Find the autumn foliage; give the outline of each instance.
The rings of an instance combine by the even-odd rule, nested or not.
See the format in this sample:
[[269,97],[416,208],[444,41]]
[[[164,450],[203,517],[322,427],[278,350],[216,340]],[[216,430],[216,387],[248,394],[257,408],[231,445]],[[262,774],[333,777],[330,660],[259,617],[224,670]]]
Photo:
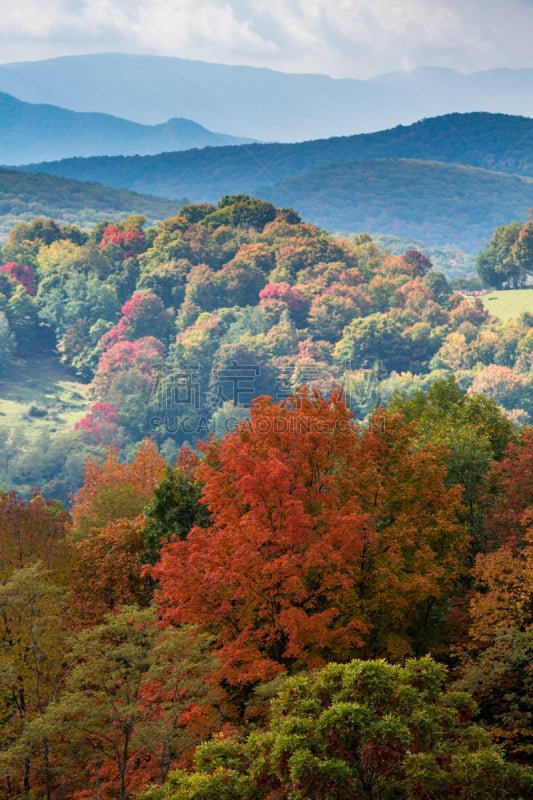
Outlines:
[[270,679],[281,672],[310,668],[357,654],[400,658],[427,648],[443,616],[464,562],[467,540],[456,520],[457,491],[444,489],[445,472],[438,453],[429,447],[414,448],[414,429],[400,418],[379,411],[366,431],[355,426],[342,396],[337,390],[328,400],[305,391],[278,406],[266,397],[254,402],[250,420],[222,440],[208,443],[198,475],[204,485],[203,498],[213,516],[212,528],[193,529],[185,541],[175,541],[163,547],[161,559],[150,572],[160,583],[158,597],[164,620],[175,624],[198,624],[216,635],[223,678],[231,685],[242,686]]
[[136,518],[151,498],[153,489],[163,477],[166,465],[163,458],[158,452],[152,440],[146,438],[137,451],[131,463],[120,463],[116,452],[113,448],[109,449],[104,461],[89,459],[85,465],[83,486],[75,497],[72,509],[75,535],[80,539],[93,529],[103,528],[108,524],[124,518],[132,520]]

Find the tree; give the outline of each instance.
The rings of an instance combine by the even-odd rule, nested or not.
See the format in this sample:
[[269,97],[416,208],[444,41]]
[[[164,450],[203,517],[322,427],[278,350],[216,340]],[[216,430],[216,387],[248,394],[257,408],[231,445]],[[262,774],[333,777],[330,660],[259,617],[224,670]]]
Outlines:
[[525,273],[529,273],[533,272],[533,218],[523,225],[515,242],[512,253],[513,258],[519,269]]
[[455,518],[458,491],[443,488],[445,471],[438,454],[430,446],[414,447],[414,429],[395,416],[379,412],[365,431],[350,424],[351,414],[338,390],[328,400],[304,390],[277,406],[268,398],[258,398],[251,407],[251,419],[240,424],[234,433],[205,445],[205,459],[197,473],[204,486],[202,498],[212,514],[213,524],[209,529],[194,528],[184,541],[175,540],[163,546],[160,560],[150,571],[159,584],[158,598],[164,619],[173,624],[198,624],[216,636],[222,676],[229,685],[244,688],[287,671],[291,672],[358,655],[389,655],[396,658],[441,647],[446,608],[464,564],[467,541]]
[[309,328],[317,338],[336,343],[342,336],[344,328],[356,318],[363,316],[370,311],[370,303],[362,290],[357,287],[336,286],[324,290],[321,294],[314,298],[309,313]]
[[319,672],[292,678],[283,684],[273,704],[268,730],[250,735],[244,742],[219,738],[198,748],[194,773],[174,772],[165,788],[144,792],[142,800],[272,800],[303,800],[309,798],[316,800],[420,800],[500,800],[530,797],[533,786],[533,770],[507,763],[482,729],[471,722],[476,707],[469,695],[462,692],[447,692],[443,689],[445,669],[430,659],[409,660],[403,668],[378,661],[331,664]]
[[531,511],[533,507],[533,429],[525,428],[516,441],[511,441],[502,458],[491,465],[487,475],[486,490],[483,500],[485,513],[484,525],[487,541],[487,549],[494,550],[503,544],[521,547],[531,523]]
[[508,410],[522,408],[529,414],[533,414],[533,386],[528,378],[509,367],[492,364],[477,372],[469,391],[486,395]]
[[431,260],[418,250],[410,249],[403,254],[403,260],[409,269],[405,270],[414,278],[419,277],[424,277],[433,267]]
[[37,562],[16,570],[0,588],[0,707],[2,730],[0,745],[0,773],[5,775],[6,797],[27,796],[33,783],[40,787],[40,795],[50,800],[58,784],[51,757],[49,737],[39,730],[39,724],[49,706],[57,700],[66,674],[68,664],[65,658],[65,641],[69,630],[65,627],[66,607],[63,591],[51,583],[49,575],[42,563]]
[[136,728],[146,715],[140,689],[150,668],[156,628],[153,611],[125,607],[119,615],[109,615],[103,623],[80,632],[72,642],[71,659],[75,665],[69,674],[61,700],[50,708],[45,724],[70,739],[70,744],[84,764],[87,780],[102,783],[106,798],[111,784],[116,793],[110,795],[120,800],[126,800],[128,775],[136,758],[140,758],[147,751],[148,743]]
[[403,340],[401,335],[405,325],[388,314],[376,313],[363,318],[356,318],[344,328],[343,335],[336,345],[335,352],[336,360],[342,363],[350,363],[352,368],[373,368],[379,361],[386,370],[402,371],[409,368],[411,361],[411,356],[409,343]]
[[485,491],[484,481],[493,461],[502,459],[508,445],[516,437],[513,425],[492,400],[481,395],[463,394],[454,377],[434,381],[426,393],[418,389],[411,398],[396,392],[388,406],[393,411],[399,411],[411,422],[417,425],[418,434],[422,442],[443,445],[447,473],[446,482],[448,486],[461,485],[463,492],[462,497],[461,520],[466,524],[473,553],[486,547],[483,519],[484,513],[482,498]]
[[211,226],[217,226],[223,224],[228,224],[235,227],[253,228],[259,231],[263,230],[266,224],[274,220],[276,216],[276,209],[271,203],[259,200],[246,195],[238,194],[236,195],[226,195],[220,199],[217,209],[203,217],[201,224]]
[[209,513],[207,509],[200,499],[201,493],[201,485],[193,479],[188,478],[180,469],[167,467],[163,479],[153,490],[153,497],[144,510],[145,522],[141,533],[143,542],[147,551],[144,558],[153,564],[159,556],[159,551],[163,543],[170,541],[174,536],[182,540],[186,538],[190,530],[194,527],[207,527],[210,520]]
[[85,463],[83,484],[74,499],[72,510],[75,538],[80,539],[84,537],[94,528],[103,528],[110,523],[123,519],[135,520],[152,497],[152,489],[159,484],[165,473],[166,464],[152,440],[146,438],[139,447],[131,463],[119,463],[116,450],[109,449],[102,462],[91,458]]
[[513,222],[508,225],[504,225],[497,228],[488,244],[478,255],[476,259],[476,270],[484,285],[501,289],[504,283],[508,283],[516,288],[523,278],[524,272],[522,268],[515,258],[515,246],[519,238],[522,228],[522,222]]
[[95,528],[77,545],[69,582],[69,605],[75,621],[79,625],[86,626],[101,623],[106,615],[125,605],[147,607],[151,595],[152,587],[148,577],[142,575],[144,545],[141,533],[144,523],[144,515],[132,520],[123,518],[110,523],[101,528]]
[[10,261],[4,264],[0,269],[0,273],[5,273],[14,278],[26,289],[27,293],[31,296],[35,296],[35,277],[32,270],[29,266]]
[[77,760],[79,765],[78,790],[73,796],[83,797],[88,783],[95,796],[111,800],[125,800],[131,790],[153,779],[163,780],[168,770],[184,752],[194,746],[202,735],[209,735],[212,716],[206,705],[208,690],[202,676],[211,666],[208,638],[199,636],[191,629],[176,631],[160,630],[154,610],[125,606],[117,613],[108,615],[102,623],[77,634],[71,643],[71,658],[74,665],[69,674],[60,700],[49,708],[42,723],[43,728],[55,733],[56,738],[68,738],[71,748],[70,761]]
[[489,728],[494,740],[504,747],[509,758],[533,765],[533,678],[531,666],[533,655],[533,615],[531,611],[531,597],[533,593],[533,537],[530,529],[520,544],[508,542],[497,550],[477,556],[474,572],[476,583],[470,602],[470,624],[468,636],[458,649],[461,657],[459,671],[462,676],[457,685],[473,693],[480,706],[480,718]]
[[0,310],[0,374],[5,374],[8,370],[11,364],[16,344],[15,339],[11,331],[7,317],[4,311]]
[[50,568],[61,573],[69,557],[69,549],[64,538],[71,527],[71,518],[69,514],[58,501],[49,501],[35,493],[27,503],[16,491],[4,492],[0,491],[0,580],[6,580],[14,570],[26,567],[29,563],[40,559]]

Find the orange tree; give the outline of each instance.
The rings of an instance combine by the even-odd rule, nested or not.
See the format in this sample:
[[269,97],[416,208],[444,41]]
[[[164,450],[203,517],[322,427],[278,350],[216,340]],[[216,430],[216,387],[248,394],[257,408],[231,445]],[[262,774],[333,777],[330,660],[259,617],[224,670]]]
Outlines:
[[197,624],[216,637],[221,664],[220,676],[227,685],[247,692],[254,684],[272,679],[280,673],[320,666],[333,659],[386,656],[396,659],[442,647],[446,610],[464,563],[468,540],[455,515],[460,490],[444,488],[445,471],[440,452],[417,442],[415,425],[406,423],[401,415],[378,411],[366,429],[354,425],[341,393],[334,391],[328,400],[305,390],[276,406],[269,398],[258,398],[252,406],[250,420],[241,423],[233,433],[204,445],[204,460],[197,472],[204,488],[202,498],[212,514],[212,526],[193,529],[184,541],[176,539],[163,547],[160,561],[150,571],[160,586],[157,597],[164,620],[174,624]]

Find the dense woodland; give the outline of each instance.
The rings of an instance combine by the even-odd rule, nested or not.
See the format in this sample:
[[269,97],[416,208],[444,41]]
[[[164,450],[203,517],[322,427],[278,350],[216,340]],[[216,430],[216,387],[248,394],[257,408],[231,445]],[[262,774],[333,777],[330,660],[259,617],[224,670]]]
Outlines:
[[[57,800],[356,800],[496,800],[533,798],[532,615],[533,431],[533,314],[505,323],[490,317],[479,299],[466,298],[416,249],[392,256],[364,234],[341,241],[302,221],[296,212],[243,196],[226,196],[216,205],[185,205],[177,215],[150,228],[142,217],[100,222],[90,232],[42,218],[14,226],[1,253],[0,367],[5,377],[18,359],[36,359],[53,352],[90,387],[91,405],[69,434],[23,441],[2,429],[0,491],[0,797]],[[479,276],[490,286],[520,286],[533,269],[533,221],[500,227],[477,258]]]
[[[140,216],[120,222],[101,222],[89,232],[41,218],[14,226],[4,246],[0,271],[0,368],[6,378],[13,363],[58,352],[63,364],[88,383],[91,404],[72,432],[48,438],[45,434],[23,441],[23,433],[1,430],[0,484],[27,493],[37,485],[45,495],[69,503],[69,494],[78,490],[87,455],[102,456],[109,445],[117,446],[120,458],[131,458],[143,437],[152,436],[170,463],[182,445],[231,430],[246,414],[252,397],[265,394],[279,401],[303,383],[326,394],[342,383],[352,412],[362,421],[379,402],[387,402],[395,391],[412,393],[453,375],[462,391],[480,392],[493,399],[518,423],[528,423],[533,413],[532,316],[527,314],[510,323],[492,319],[479,300],[469,299],[454,291],[444,274],[433,269],[430,260],[414,249],[394,256],[364,235],[340,241],[301,221],[297,214],[245,196],[224,197],[217,205],[187,205],[177,215],[149,228]],[[488,285],[522,285],[533,262],[531,221],[499,227],[478,258],[478,271]],[[24,411],[31,416],[47,415],[47,408],[35,403]]]
[[104,217],[111,216],[115,221],[123,220],[134,212],[141,212],[153,223],[176,212],[183,201],[177,202],[150,196],[143,196],[124,189],[111,189],[101,185],[39,174],[34,175],[11,169],[0,168],[0,235],[3,241],[18,222],[30,222],[39,215],[53,216],[65,223],[74,224],[83,228],[92,227]]

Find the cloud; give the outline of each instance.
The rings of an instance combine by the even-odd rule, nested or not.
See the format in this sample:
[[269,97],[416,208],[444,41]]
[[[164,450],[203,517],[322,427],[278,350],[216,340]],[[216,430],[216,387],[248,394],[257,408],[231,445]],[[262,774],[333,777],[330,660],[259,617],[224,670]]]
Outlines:
[[35,58],[60,54],[104,51],[147,52],[230,63],[261,65],[291,71],[324,72],[338,76],[362,77],[414,64],[449,66],[469,70],[501,66],[533,66],[529,40],[533,22],[533,0],[507,0],[505,7],[500,0],[365,0],[46,0],[2,0],[2,29],[0,33],[3,61]]

